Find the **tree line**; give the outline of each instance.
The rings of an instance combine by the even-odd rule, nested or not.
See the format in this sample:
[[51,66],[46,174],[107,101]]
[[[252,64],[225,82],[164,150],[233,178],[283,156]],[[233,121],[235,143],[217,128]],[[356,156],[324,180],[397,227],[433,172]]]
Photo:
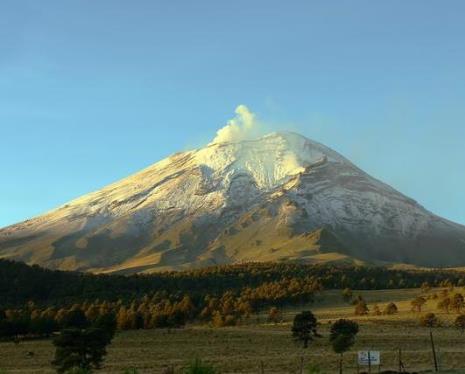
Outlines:
[[[287,263],[253,263],[219,266],[180,272],[166,272],[148,275],[97,275],[74,272],[54,271],[11,261],[0,260],[0,337],[7,338],[46,336],[65,327],[68,314],[80,311],[92,322],[103,316],[113,315],[118,330],[180,327],[189,322],[198,321],[208,323],[216,327],[239,324],[254,314],[266,309],[270,310],[269,320],[274,322],[280,319],[280,309],[287,305],[306,304],[314,300],[315,294],[326,288],[343,288],[343,297],[355,303],[357,315],[368,314],[368,308],[363,299],[354,299],[350,287],[379,289],[386,288],[440,286],[451,288],[455,285],[462,285],[465,273],[453,271],[402,271],[376,267],[310,265]],[[388,305],[383,313],[390,314],[395,313],[396,305]],[[455,296],[450,305],[457,306],[459,296]]]
[[19,307],[0,309],[0,338],[9,339],[14,339],[49,336],[55,331],[68,327],[70,318],[79,312],[91,323],[110,315],[114,317],[117,329],[122,330],[137,329],[170,328],[182,327],[188,322],[199,321],[211,324],[216,327],[235,325],[243,321],[263,309],[272,306],[280,306],[300,304],[306,304],[313,301],[315,294],[323,289],[321,285],[314,277],[302,279],[283,279],[279,281],[264,282],[258,286],[226,291],[220,294],[213,294],[207,293],[193,297],[188,294],[175,293],[171,294],[165,291],[158,291],[127,299],[119,299],[115,301],[101,300],[89,300],[60,306],[40,304],[30,301]]
[[228,291],[237,292],[247,288],[258,289],[261,285],[287,282],[291,288],[298,282],[316,281],[326,289],[360,289],[365,290],[407,288],[416,288],[427,282],[431,286],[455,285],[460,286],[465,285],[465,272],[449,270],[392,270],[384,267],[343,265],[339,266],[329,265],[316,265],[289,263],[251,263],[215,266],[200,269],[181,271],[170,271],[144,275],[109,275],[50,270],[7,260],[0,260],[0,307],[8,307],[22,305],[30,301],[41,304],[64,305],[87,300],[98,300],[116,301],[120,299],[128,300],[157,292],[165,292],[169,294],[188,294],[191,298],[203,297],[207,294],[219,296]]

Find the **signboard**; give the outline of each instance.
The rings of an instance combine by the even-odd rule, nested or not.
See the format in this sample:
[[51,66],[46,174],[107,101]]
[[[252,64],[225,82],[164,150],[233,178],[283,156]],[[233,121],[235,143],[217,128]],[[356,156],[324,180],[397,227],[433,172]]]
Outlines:
[[367,366],[371,365],[376,366],[380,365],[380,352],[378,351],[359,351],[358,354],[358,364],[360,365]]

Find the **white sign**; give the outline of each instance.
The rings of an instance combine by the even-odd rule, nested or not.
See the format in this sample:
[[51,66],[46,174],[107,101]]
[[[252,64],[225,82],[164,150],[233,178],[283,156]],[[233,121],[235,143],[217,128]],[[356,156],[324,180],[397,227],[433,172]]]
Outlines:
[[359,351],[358,354],[358,364],[360,365],[367,366],[372,365],[376,366],[380,365],[380,352],[378,351]]

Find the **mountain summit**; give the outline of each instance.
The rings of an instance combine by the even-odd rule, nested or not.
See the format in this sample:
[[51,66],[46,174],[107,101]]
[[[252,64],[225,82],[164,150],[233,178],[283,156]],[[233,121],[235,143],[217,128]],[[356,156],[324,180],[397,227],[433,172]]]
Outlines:
[[404,263],[422,266],[465,266],[465,227],[443,219],[429,212],[413,200],[368,175],[342,156],[325,146],[295,133],[279,131],[254,140],[214,141],[204,148],[175,154],[125,179],[70,202],[44,215],[0,230],[0,257],[38,264],[51,268],[100,272],[145,272],[251,261],[283,261],[373,263]]

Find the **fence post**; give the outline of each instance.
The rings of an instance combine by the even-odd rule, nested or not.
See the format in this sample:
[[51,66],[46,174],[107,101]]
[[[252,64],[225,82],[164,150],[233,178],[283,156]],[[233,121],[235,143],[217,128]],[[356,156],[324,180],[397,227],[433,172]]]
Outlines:
[[438,366],[438,370],[439,372],[442,368],[441,355],[441,350],[439,347],[437,350],[437,358]]
[[260,362],[260,373],[263,374],[264,374],[264,364],[262,359]]
[[304,358],[302,355],[300,358],[300,374],[303,374]]
[[436,353],[435,348],[433,337],[432,329],[430,329],[430,337],[432,349],[434,362],[435,372],[438,372],[438,365]]
[[371,372],[371,354],[369,350],[368,352],[368,373],[370,374]]

